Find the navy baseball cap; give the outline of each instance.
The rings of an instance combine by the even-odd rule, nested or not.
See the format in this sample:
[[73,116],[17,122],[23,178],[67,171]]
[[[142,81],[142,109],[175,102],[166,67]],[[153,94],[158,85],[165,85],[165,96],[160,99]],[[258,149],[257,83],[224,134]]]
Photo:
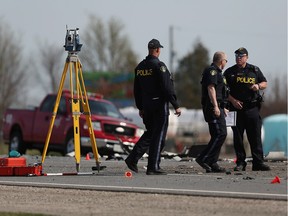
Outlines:
[[149,41],[148,46],[149,49],[151,49],[164,48],[157,39],[151,39],[153,40]]
[[245,53],[248,57],[248,52],[246,48],[242,47],[238,49],[234,52],[236,55],[245,55]]

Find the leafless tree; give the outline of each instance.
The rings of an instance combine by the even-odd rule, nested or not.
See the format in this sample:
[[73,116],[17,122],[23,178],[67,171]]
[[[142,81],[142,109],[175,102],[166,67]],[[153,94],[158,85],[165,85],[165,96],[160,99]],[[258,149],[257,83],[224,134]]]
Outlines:
[[277,77],[271,80],[271,82],[268,81],[268,88],[271,88],[270,94],[265,97],[264,96],[264,101],[261,112],[263,117],[266,117],[270,115],[277,114],[287,114],[287,85],[281,85],[285,80],[287,84],[287,74],[285,74],[281,77]]
[[[20,100],[25,98],[25,90],[24,86],[26,77],[25,76],[25,69],[23,65],[22,58],[22,48],[20,45],[20,39],[16,38],[15,35],[9,27],[7,26],[0,20],[0,96],[1,100],[0,101],[0,115],[2,119],[4,111],[9,107],[13,105],[17,105]],[[2,121],[0,121],[0,130],[2,127]]]
[[65,63],[63,59],[64,49],[63,47],[59,47],[53,44],[47,45],[47,43],[43,43],[43,44],[39,46],[39,51],[40,65],[39,65],[41,69],[37,70],[37,79],[46,92],[57,92],[62,73],[62,66],[63,68]]
[[85,31],[82,35],[83,41],[83,50],[80,54],[83,64],[86,70],[95,71],[124,72],[122,71],[133,71],[137,63],[137,58],[136,54],[132,51],[130,42],[127,36],[123,34],[124,25],[118,20],[114,18],[110,19],[107,25],[99,18],[92,15],[89,18],[89,22]]

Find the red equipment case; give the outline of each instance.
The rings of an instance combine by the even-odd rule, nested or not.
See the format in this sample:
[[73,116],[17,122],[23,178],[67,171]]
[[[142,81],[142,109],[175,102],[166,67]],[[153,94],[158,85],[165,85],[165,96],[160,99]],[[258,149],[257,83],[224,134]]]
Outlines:
[[0,176],[28,176],[32,175],[34,176],[38,176],[42,175],[42,165],[38,164],[34,166],[26,166],[26,158],[22,157],[15,158],[11,157],[12,158],[6,157],[8,158],[0,158]]
[[0,158],[0,167],[25,167],[26,165],[26,158],[22,157],[17,157],[19,158]]
[[0,176],[13,176],[13,168],[15,167],[0,167]]
[[42,175],[42,167],[40,164],[39,166],[35,166],[21,167],[14,167],[14,175],[17,176],[23,176],[34,175],[38,176]]

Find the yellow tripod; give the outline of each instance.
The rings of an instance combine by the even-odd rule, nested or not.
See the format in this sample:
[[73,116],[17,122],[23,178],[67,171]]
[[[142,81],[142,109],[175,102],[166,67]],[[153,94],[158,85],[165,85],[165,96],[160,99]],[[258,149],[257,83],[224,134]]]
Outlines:
[[[91,116],[89,104],[84,82],[82,71],[82,66],[77,54],[78,53],[73,52],[69,52],[66,61],[62,75],[55,103],[51,120],[42,155],[42,159],[41,163],[44,163],[50,139],[53,127],[60,101],[67,72],[69,67],[70,75],[70,89],[71,99],[72,113],[74,132],[74,147],[75,151],[76,169],[78,173],[80,169],[80,160],[81,156],[80,149],[80,137],[79,118],[82,113],[80,111],[80,102],[81,102],[86,118],[86,122],[88,126],[89,134],[91,142],[92,148],[98,171],[98,173],[100,169],[100,165],[97,147],[93,128],[91,120]],[[74,80],[73,77],[73,71],[74,73]],[[73,85],[74,82],[75,88]]]

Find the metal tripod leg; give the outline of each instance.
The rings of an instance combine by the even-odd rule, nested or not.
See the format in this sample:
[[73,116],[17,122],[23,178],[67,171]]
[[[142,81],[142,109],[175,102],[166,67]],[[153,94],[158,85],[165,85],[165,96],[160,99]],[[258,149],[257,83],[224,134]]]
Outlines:
[[[100,167],[99,156],[96,141],[94,133],[94,131],[91,119],[91,113],[88,100],[87,94],[84,82],[82,71],[82,66],[80,62],[78,62],[79,73],[79,77],[81,82],[79,83],[79,87],[82,99],[82,104],[84,112],[86,119],[86,123],[88,127],[90,139],[94,157],[96,162],[96,166],[99,173],[100,170]],[[84,95],[84,99],[83,97]]]
[[78,73],[77,60],[73,63],[75,74],[75,78],[76,92],[73,92],[73,87],[72,68],[72,63],[70,63],[70,79],[71,97],[71,101],[72,113],[74,132],[74,146],[76,165],[76,169],[78,173],[80,169],[80,160],[81,156],[80,149],[80,134],[79,119],[81,114],[80,111],[80,101],[79,84]]
[[50,139],[53,127],[57,113],[57,112],[59,105],[65,80],[68,67],[69,63],[66,61],[62,74],[62,75],[59,87],[56,100],[53,111],[52,117],[50,121],[49,129],[47,135],[44,147],[42,154],[42,158],[41,163],[44,163],[48,147],[48,146]]

